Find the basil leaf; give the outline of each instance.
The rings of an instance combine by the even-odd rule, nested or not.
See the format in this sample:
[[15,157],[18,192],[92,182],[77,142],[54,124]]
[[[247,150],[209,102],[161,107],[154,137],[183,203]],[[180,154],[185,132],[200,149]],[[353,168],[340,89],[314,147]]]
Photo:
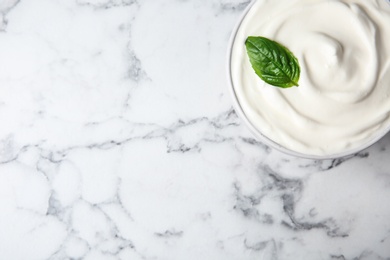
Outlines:
[[294,86],[298,86],[298,83],[300,75],[300,67],[297,58],[287,48],[280,44],[264,37],[259,37],[249,36],[245,43],[247,52],[252,66],[256,74],[265,82],[276,87],[287,88]]

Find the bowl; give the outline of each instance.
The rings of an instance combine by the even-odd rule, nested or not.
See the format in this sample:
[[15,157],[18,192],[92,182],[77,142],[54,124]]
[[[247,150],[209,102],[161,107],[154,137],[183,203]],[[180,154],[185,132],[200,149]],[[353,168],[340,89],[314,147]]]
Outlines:
[[[228,44],[227,63],[227,74],[229,91],[232,97],[233,106],[238,116],[253,135],[255,139],[274,149],[291,156],[307,159],[320,160],[328,160],[351,156],[355,155],[373,145],[387,134],[390,130],[390,126],[378,132],[368,141],[357,147],[340,152],[331,154],[320,155],[312,154],[307,154],[289,149],[272,140],[264,134],[254,125],[245,113],[237,95],[232,77],[232,70],[231,65],[233,48],[238,31],[243,21],[257,0],[253,0],[245,9],[234,27]],[[390,4],[390,0],[384,0],[387,2]]]

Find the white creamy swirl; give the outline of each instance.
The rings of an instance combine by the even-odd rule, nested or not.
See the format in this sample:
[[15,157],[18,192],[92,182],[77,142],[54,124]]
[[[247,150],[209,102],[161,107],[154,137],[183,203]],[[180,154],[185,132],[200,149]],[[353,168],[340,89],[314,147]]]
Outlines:
[[[368,143],[390,127],[390,5],[384,0],[268,0],[257,0],[244,19],[237,33],[233,46],[231,61],[231,72],[234,90],[245,115],[258,130],[273,141],[291,150],[310,155],[326,155],[342,153]],[[244,42],[248,36],[264,36],[284,44],[297,56],[301,66],[300,86],[287,89],[281,89],[270,86],[259,79],[253,71],[246,53]]]

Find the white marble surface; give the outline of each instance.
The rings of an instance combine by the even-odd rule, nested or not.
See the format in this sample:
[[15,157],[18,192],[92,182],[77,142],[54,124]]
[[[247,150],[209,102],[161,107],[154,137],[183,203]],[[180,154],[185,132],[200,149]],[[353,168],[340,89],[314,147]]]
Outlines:
[[390,134],[369,149],[351,158],[328,161],[312,161],[285,156],[255,141],[234,113],[225,75],[226,49],[231,30],[249,0],[0,0],[0,259],[13,260],[67,259],[106,260],[120,259],[197,260],[298,260],[336,259],[343,260],[390,259]]

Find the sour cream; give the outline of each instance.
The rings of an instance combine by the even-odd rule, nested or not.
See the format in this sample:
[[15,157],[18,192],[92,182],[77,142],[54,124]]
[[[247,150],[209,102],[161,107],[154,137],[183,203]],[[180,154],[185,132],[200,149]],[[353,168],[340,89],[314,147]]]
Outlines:
[[[370,143],[386,133],[390,128],[390,4],[385,0],[257,0],[252,6],[239,27],[232,45],[230,69],[232,83],[235,95],[243,113],[253,127],[269,139],[287,149],[306,155],[323,156],[346,153]],[[271,86],[262,81],[254,72],[249,61],[244,44],[247,36],[263,36],[279,42],[289,48],[299,60],[301,68],[301,75],[298,87],[282,89]]]

